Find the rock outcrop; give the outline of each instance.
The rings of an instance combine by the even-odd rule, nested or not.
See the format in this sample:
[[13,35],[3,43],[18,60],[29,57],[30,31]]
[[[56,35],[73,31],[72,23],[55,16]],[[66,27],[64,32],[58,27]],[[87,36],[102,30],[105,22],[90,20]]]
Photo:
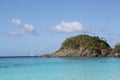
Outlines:
[[79,35],[74,37],[68,38],[62,43],[62,44],[61,48],[57,51],[51,54],[47,54],[39,56],[41,57],[108,57],[106,56],[113,57],[119,57],[120,50],[117,49],[119,48],[112,49],[109,45],[105,40],[101,39],[97,36],[81,35]]
[[114,57],[120,57],[120,44],[117,44],[114,49],[112,49],[111,53],[107,56]]

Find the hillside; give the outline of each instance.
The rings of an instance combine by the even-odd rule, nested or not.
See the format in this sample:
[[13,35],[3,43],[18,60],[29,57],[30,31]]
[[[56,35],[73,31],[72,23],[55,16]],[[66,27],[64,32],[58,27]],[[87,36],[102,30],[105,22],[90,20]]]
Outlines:
[[114,47],[116,48],[112,48],[114,49],[112,50],[110,56],[116,57],[120,57],[120,44],[118,44]]
[[110,48],[109,44],[105,41],[100,39],[98,36],[94,36],[93,38],[93,36],[85,35],[79,35],[74,37],[68,38],[63,42],[62,47],[63,48],[70,48],[75,49],[83,47],[89,49],[90,50],[103,49]]
[[66,39],[62,44],[61,48],[55,52],[51,54],[40,55],[42,56],[40,57],[102,57],[111,56],[115,56],[115,52],[118,51],[118,48],[113,49],[112,50],[110,46],[105,40],[101,39],[97,36],[82,35],[78,35],[78,36],[71,37]]

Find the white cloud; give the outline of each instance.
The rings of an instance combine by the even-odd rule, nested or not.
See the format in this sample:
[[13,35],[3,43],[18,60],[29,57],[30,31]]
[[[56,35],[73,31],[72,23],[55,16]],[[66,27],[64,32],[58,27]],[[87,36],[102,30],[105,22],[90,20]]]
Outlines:
[[81,23],[76,21],[72,22],[66,22],[62,21],[61,23],[51,28],[54,30],[58,32],[63,32],[67,33],[74,32],[85,32],[85,31]]
[[12,19],[11,22],[16,25],[18,26],[21,25],[21,21],[18,19]]
[[23,25],[23,29],[29,32],[34,32],[35,29],[34,29],[33,25],[25,24]]
[[24,35],[24,34],[29,32],[30,33],[35,34],[33,35],[38,35],[38,34],[35,29],[34,26],[26,23],[24,24],[22,24],[20,19],[16,19],[14,18],[10,21],[17,26],[20,26],[18,27],[22,30],[21,31],[17,31],[6,33],[9,35],[13,36],[17,36]]
[[24,30],[19,31],[9,32],[8,35],[13,36],[20,36],[24,34]]

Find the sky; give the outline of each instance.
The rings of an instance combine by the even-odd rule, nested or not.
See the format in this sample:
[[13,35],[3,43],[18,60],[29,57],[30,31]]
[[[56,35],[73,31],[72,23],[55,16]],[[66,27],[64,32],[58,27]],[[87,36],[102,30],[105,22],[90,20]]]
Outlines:
[[0,0],[0,56],[19,56],[38,55],[52,53],[60,48],[64,40],[69,37],[81,34],[85,34],[93,36],[97,36],[102,37],[109,43],[111,47],[113,47],[118,43],[120,42],[120,21],[120,4],[119,6],[120,0]]

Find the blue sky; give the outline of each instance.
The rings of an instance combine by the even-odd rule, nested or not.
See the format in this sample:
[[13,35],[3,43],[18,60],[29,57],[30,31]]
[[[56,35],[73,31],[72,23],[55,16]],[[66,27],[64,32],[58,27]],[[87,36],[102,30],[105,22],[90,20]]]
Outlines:
[[66,38],[80,34],[86,34],[99,36],[105,38],[109,44],[110,44],[113,48],[116,43],[120,42],[120,22],[119,24],[120,18],[120,0],[0,0],[0,56],[14,56],[25,55],[29,55],[33,54],[34,55],[38,55],[47,53],[51,53],[55,51],[60,48],[61,44]]

